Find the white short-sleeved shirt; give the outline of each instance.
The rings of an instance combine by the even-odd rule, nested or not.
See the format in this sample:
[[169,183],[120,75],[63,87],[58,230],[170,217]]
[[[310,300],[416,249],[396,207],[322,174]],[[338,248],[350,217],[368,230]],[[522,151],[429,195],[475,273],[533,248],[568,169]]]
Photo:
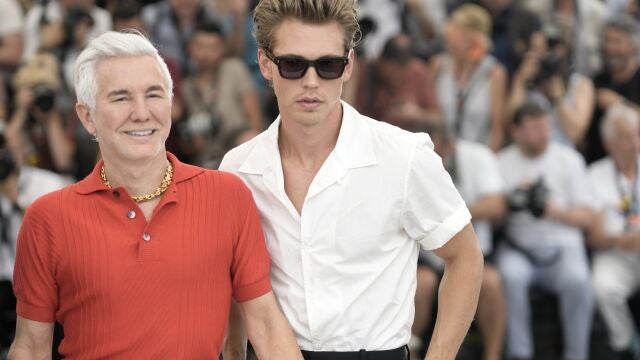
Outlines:
[[18,2],[15,0],[0,0],[0,36],[8,34],[21,32],[23,27],[23,14]]
[[[512,145],[501,151],[498,155],[498,160],[501,173],[505,183],[505,191],[509,192],[524,183],[533,183],[541,177],[550,192],[550,199],[561,207],[581,207],[594,208],[594,202],[590,184],[587,177],[586,165],[583,159],[577,151],[567,146],[551,142],[543,154],[535,158],[527,158],[516,145]],[[554,220],[546,218],[536,218],[527,211],[522,211],[511,215],[508,219],[506,230],[511,239],[523,246],[555,246],[559,245],[571,247],[582,246],[583,236],[579,228]]]
[[[603,211],[605,218],[605,232],[609,235],[617,235],[625,232],[626,220],[622,210],[622,201],[624,195],[635,193],[635,198],[640,200],[640,187],[637,181],[634,183],[625,177],[619,174],[611,157],[606,157],[590,165],[588,172],[589,176],[597,203],[598,210]],[[640,167],[640,156],[637,161]]]
[[[503,193],[504,189],[503,183],[498,166],[497,158],[490,148],[482,144],[461,140],[456,140],[456,176],[455,181],[460,194],[467,204],[472,204],[483,197]],[[473,220],[473,226],[481,248],[484,254],[488,254],[492,249],[492,233],[491,222],[487,220]]]
[[414,311],[415,276],[419,245],[426,249],[438,249],[470,222],[470,214],[433,148],[428,135],[410,133],[393,126],[367,118],[343,102],[343,117],[337,144],[311,183],[300,215],[286,196],[278,146],[279,118],[262,134],[229,152],[223,160],[220,169],[233,172],[240,176],[252,190],[262,221],[272,262],[271,275],[273,289],[302,349],[317,351],[345,351],[393,349],[405,345],[409,340]]
[[[63,177],[55,173],[34,167],[25,166],[20,169],[20,173],[18,181],[19,193],[17,202],[20,208],[24,209],[39,197],[52,191],[57,190],[69,184],[69,181]],[[0,216],[4,217],[3,225],[0,224],[0,231],[5,231],[2,226],[7,226],[6,232],[9,243],[0,242],[0,280],[11,280],[13,272],[15,248],[18,233],[22,220],[22,213],[14,209],[12,203],[6,198],[0,195]]]

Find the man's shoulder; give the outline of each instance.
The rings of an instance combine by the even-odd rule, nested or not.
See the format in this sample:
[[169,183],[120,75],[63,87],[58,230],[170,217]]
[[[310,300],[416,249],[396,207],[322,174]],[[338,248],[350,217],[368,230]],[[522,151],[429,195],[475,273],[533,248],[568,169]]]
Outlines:
[[556,142],[551,142],[549,145],[550,155],[556,160],[562,161],[568,163],[584,165],[585,161],[581,154],[574,148],[564,144]]
[[430,147],[433,148],[429,135],[425,133],[417,133],[411,132],[385,122],[373,119],[363,115],[360,115],[357,120],[362,122],[365,127],[369,128],[373,144],[377,150],[381,148],[393,151],[399,151],[403,152],[410,151],[420,144],[429,144]]
[[588,168],[588,172],[591,177],[595,179],[599,179],[606,176],[610,175],[614,170],[614,165],[612,159],[609,157],[605,157],[591,164]]
[[494,160],[496,159],[496,154],[487,146],[483,144],[471,141],[470,141],[460,139],[456,141],[456,148],[458,149],[459,153],[468,158],[481,161],[486,161],[487,159]]
[[504,163],[512,161],[518,158],[520,154],[518,147],[514,144],[511,144],[503,149],[496,154],[497,158],[500,163]]

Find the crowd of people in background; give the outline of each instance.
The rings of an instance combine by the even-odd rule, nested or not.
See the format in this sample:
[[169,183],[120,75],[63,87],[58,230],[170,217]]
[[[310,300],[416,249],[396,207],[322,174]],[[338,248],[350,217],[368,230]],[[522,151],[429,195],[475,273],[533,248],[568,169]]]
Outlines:
[[[485,273],[477,316],[486,360],[535,358],[529,292],[534,285],[557,295],[566,360],[588,360],[592,319],[597,312],[604,320],[611,348],[619,359],[640,359],[640,331],[628,302],[640,289],[640,2],[633,0],[359,0],[359,21],[362,33],[352,79],[343,87],[342,98],[363,114],[411,131],[429,132],[439,155],[470,210],[485,259]],[[258,0],[0,0],[0,358],[11,342],[15,318],[11,279],[16,236],[25,207],[40,195],[86,177],[100,157],[96,142],[82,127],[74,110],[73,63],[88,41],[108,30],[136,29],[149,37],[166,61],[174,81],[172,123],[167,149],[184,162],[215,169],[226,152],[264,130],[278,116],[274,91],[259,72],[251,13]],[[425,251],[418,264],[415,320],[410,348],[414,355],[424,354],[424,334],[430,323],[442,264]]]

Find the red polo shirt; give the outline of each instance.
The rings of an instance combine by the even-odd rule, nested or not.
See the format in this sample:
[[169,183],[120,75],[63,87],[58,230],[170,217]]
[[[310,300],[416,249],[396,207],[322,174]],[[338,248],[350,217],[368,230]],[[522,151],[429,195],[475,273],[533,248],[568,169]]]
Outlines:
[[227,173],[202,169],[181,163],[168,153],[174,168],[173,180],[148,223],[139,208],[123,188],[108,189],[100,179],[101,162],[87,178],[69,187],[42,197],[28,208],[20,233],[14,275],[14,289],[18,299],[17,313],[24,318],[44,322],[58,321],[64,326],[65,336],[59,350],[67,359],[90,358],[133,359],[152,358],[175,359],[217,359],[227,322],[231,295],[240,303],[258,297],[270,291],[269,262],[259,217],[250,192],[239,178]]

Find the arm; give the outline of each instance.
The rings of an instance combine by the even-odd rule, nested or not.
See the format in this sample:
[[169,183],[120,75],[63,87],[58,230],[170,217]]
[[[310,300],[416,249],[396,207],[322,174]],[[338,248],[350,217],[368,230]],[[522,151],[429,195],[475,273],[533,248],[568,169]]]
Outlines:
[[227,332],[225,336],[222,354],[224,359],[229,360],[242,360],[246,359],[246,349],[247,339],[242,322],[242,317],[239,310],[238,304],[234,301],[232,302]]
[[640,251],[640,233],[632,232],[627,232],[613,235],[607,234],[604,227],[605,217],[605,212],[601,211],[594,216],[594,220],[587,230],[587,237],[586,237],[588,246],[594,249],[605,249],[618,248],[624,251]]
[[497,151],[502,147],[504,140],[504,132],[506,128],[504,125],[505,105],[506,91],[507,83],[506,72],[502,66],[496,66],[491,75],[491,119],[489,145],[493,151]]
[[21,60],[24,44],[22,33],[18,32],[19,33],[8,34],[3,36],[1,40],[0,51],[0,67],[14,68],[18,66]]
[[560,99],[554,99],[557,105],[561,126],[568,137],[574,144],[578,143],[583,137],[589,125],[595,104],[595,92],[593,84],[590,79],[582,76],[575,89],[575,100],[570,102]]
[[478,246],[476,237],[470,224],[467,224],[461,231],[452,238],[442,247],[434,252],[445,260],[445,271],[439,290],[438,301],[439,305],[435,327],[426,359],[454,359],[467,332],[476,310],[482,280],[483,268],[483,259],[482,254]]
[[7,143],[7,147],[18,164],[23,164],[26,154],[24,136],[24,127],[28,117],[29,108],[33,100],[33,93],[29,88],[18,89],[15,99],[15,108],[12,115],[9,120],[5,129],[5,138]]
[[8,360],[21,360],[52,359],[52,348],[54,324],[50,323],[34,321],[18,316],[17,318],[16,335],[8,355]]
[[246,91],[242,94],[242,103],[250,125],[251,129],[259,133],[264,129],[264,125],[263,116],[260,106],[257,92],[254,88],[250,90]]
[[227,49],[232,56],[243,57],[246,33],[245,35],[245,20],[248,13],[248,9],[249,5],[247,0],[231,0],[229,4],[231,12],[233,27],[227,41]]
[[62,115],[54,109],[51,113],[42,115],[46,116],[45,122],[47,131],[47,138],[52,159],[56,170],[61,171],[65,171],[70,169],[73,162],[74,144],[67,136],[63,123]]
[[587,229],[591,224],[594,219],[593,211],[589,208],[585,207],[573,207],[563,208],[558,206],[551,201],[547,201],[545,213],[545,217],[573,226],[583,229]]
[[493,195],[488,195],[481,198],[468,206],[473,219],[478,220],[499,220],[506,214],[506,202],[504,196],[499,194],[495,194]]
[[238,308],[243,320],[243,323],[247,331],[248,337],[257,353],[258,358],[263,360],[276,359],[303,359],[292,331],[286,319],[278,307],[276,300],[271,291],[264,295],[248,301],[238,303]]

